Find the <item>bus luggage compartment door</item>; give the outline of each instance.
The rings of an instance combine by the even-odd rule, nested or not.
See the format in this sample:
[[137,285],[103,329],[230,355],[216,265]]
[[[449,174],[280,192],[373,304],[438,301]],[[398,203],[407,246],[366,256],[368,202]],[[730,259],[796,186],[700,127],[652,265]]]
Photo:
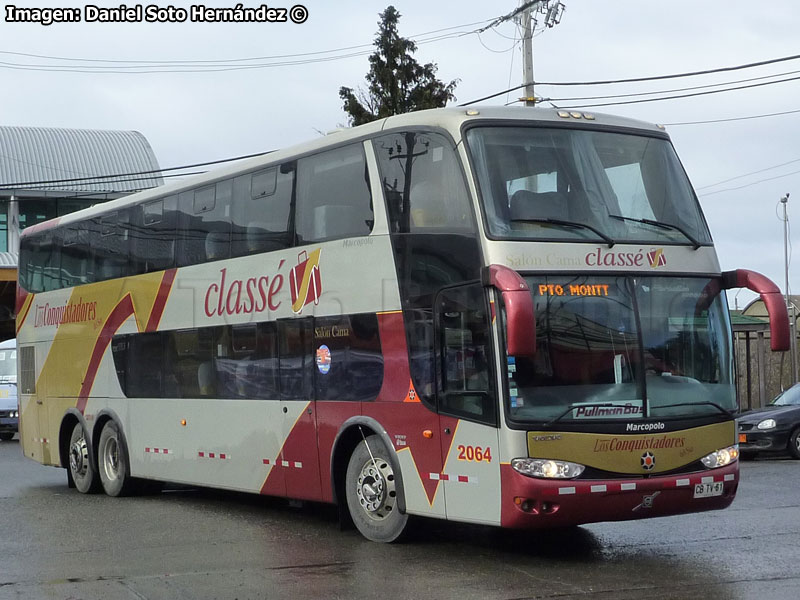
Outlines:
[[280,383],[284,441],[280,459],[288,497],[300,499],[317,500],[321,499],[320,471],[317,447],[317,423],[312,370],[312,318],[279,320]]

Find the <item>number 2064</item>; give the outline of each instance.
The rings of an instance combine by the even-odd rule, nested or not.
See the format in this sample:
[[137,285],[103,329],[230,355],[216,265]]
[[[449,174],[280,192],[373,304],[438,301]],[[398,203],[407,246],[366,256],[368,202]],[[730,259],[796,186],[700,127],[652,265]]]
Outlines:
[[474,462],[492,462],[491,447],[469,446],[460,445],[457,447],[458,451],[458,460]]

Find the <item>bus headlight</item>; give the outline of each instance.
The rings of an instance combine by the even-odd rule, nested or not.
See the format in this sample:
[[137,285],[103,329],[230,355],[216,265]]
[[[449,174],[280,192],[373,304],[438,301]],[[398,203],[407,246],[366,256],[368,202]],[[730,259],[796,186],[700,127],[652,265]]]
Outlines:
[[701,462],[709,469],[722,467],[732,463],[733,462],[738,459],[739,455],[738,445],[733,446],[718,450],[709,454],[701,459]]
[[551,479],[571,479],[579,476],[584,470],[586,466],[570,462],[545,459],[523,458],[516,458],[511,461],[511,465],[513,469],[522,474],[531,477]]
[[756,428],[760,430],[774,429],[777,425],[775,419],[770,418],[761,421],[757,424]]

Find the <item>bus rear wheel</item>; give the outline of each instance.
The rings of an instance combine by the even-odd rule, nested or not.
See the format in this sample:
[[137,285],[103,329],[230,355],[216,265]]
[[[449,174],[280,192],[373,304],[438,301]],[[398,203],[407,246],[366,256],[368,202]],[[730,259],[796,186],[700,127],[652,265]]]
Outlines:
[[350,458],[347,470],[345,484],[347,505],[353,521],[360,533],[370,540],[378,542],[391,542],[398,541],[406,529],[409,515],[401,513],[397,505],[398,489],[396,477],[389,456],[389,452],[378,436],[372,435],[363,440],[356,448]]
[[98,487],[96,469],[92,463],[86,438],[83,426],[78,422],[74,427],[71,434],[69,445],[69,469],[71,477],[76,489],[82,493],[94,493]]
[[101,432],[98,445],[98,468],[101,484],[106,494],[114,497],[127,495],[130,491],[132,486],[127,450],[122,434],[117,424],[113,421],[108,421],[104,426]]

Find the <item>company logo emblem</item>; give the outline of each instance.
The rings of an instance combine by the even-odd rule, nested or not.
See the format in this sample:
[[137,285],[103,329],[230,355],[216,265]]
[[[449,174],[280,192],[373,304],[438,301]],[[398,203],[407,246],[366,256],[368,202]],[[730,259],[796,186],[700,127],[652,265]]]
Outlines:
[[643,508],[648,509],[652,508],[654,503],[655,498],[662,492],[656,490],[652,495],[644,496],[641,503],[632,509],[634,512],[638,510]]
[[326,345],[321,345],[316,352],[316,364],[318,369],[321,374],[326,374],[330,371],[331,365],[331,353],[329,347]]
[[661,267],[665,267],[667,263],[663,248],[659,248],[657,249],[653,249],[647,252],[647,258],[649,262],[651,268],[655,269]]
[[654,468],[656,460],[654,455],[649,451],[644,453],[641,457],[641,464],[642,468],[648,471],[652,470]]
[[317,306],[322,292],[320,268],[320,259],[321,249],[316,249],[309,256],[305,250],[298,255],[298,264],[290,270],[290,281],[292,305],[293,312],[299,314],[305,306],[312,302]]

